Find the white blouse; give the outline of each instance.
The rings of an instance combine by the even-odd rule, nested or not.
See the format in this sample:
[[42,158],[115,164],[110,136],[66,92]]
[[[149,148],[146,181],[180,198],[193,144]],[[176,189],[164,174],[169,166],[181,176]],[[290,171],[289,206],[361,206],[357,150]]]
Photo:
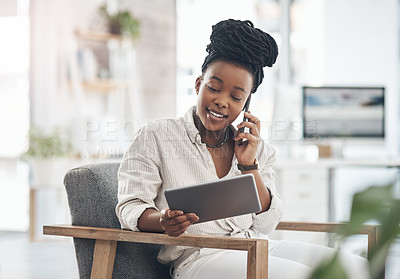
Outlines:
[[[123,157],[118,175],[118,204],[116,208],[116,213],[123,228],[139,231],[137,226],[139,217],[148,208],[163,209],[167,207],[166,199],[163,194],[164,190],[218,179],[217,173],[211,156],[205,144],[201,142],[201,137],[194,123],[193,116],[196,110],[195,105],[182,118],[174,119],[163,119],[150,122],[145,125],[134,135],[130,145]],[[270,191],[272,198],[269,210],[260,214],[250,214],[192,225],[184,233],[202,235],[235,235],[244,233],[250,237],[260,233],[267,235],[275,229],[282,215],[282,202],[275,188],[274,181],[275,172],[271,166],[275,159],[275,151],[263,140],[259,145],[257,156],[259,167],[259,172],[265,185]],[[178,259],[186,249],[185,257],[187,258],[190,247],[180,246],[170,246],[166,245],[159,251],[158,260],[163,263],[169,264]],[[230,171],[225,177],[240,176],[241,172],[236,168],[237,160],[234,155]]]

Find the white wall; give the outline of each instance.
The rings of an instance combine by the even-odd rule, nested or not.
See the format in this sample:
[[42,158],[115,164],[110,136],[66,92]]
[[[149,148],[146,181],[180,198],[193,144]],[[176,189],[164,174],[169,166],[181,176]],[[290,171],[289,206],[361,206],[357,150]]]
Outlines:
[[324,34],[323,47],[324,51],[323,70],[323,83],[330,85],[343,85],[366,86],[371,85],[384,86],[386,90],[386,126],[387,138],[386,143],[388,151],[392,154],[398,154],[400,142],[399,133],[399,110],[400,106],[399,97],[399,23],[399,1],[395,0],[326,0],[323,8],[324,20]]

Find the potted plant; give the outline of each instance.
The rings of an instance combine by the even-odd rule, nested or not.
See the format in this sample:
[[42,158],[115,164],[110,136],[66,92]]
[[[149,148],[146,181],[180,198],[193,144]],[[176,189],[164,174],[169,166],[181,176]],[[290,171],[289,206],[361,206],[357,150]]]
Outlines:
[[[348,223],[344,224],[338,232],[339,239],[342,241],[346,238],[357,233],[364,224],[372,221],[380,225],[379,240],[373,248],[369,260],[369,269],[371,278],[383,278],[383,272],[390,247],[394,242],[400,238],[400,199],[397,198],[395,192],[395,184],[391,184],[384,187],[372,186],[363,191],[356,193],[353,198],[351,213],[350,219]],[[347,279],[348,277],[343,268],[339,260],[337,254],[334,257],[325,261],[313,271],[309,279]]]
[[99,9],[101,15],[106,19],[108,27],[110,33],[120,35],[126,36],[134,39],[138,38],[139,34],[139,21],[133,16],[131,14],[128,10],[119,11],[114,14],[109,14],[105,5],[102,5]]
[[63,177],[69,165],[69,156],[72,150],[70,142],[62,137],[59,129],[55,129],[48,133],[37,127],[30,128],[29,137],[29,147],[24,156],[24,157],[29,164],[31,172],[31,184],[35,185],[46,186],[60,184],[62,184]]

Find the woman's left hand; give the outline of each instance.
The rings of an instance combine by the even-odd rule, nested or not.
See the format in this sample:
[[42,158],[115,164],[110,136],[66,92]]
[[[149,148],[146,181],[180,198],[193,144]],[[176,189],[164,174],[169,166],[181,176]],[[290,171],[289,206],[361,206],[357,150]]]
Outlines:
[[[237,126],[238,130],[237,136],[234,139],[236,143],[235,146],[235,154],[239,164],[246,165],[253,165],[256,158],[256,154],[260,140],[260,129],[261,127],[260,120],[253,115],[249,112],[245,112],[245,116],[248,120],[241,123]],[[240,132],[239,129],[245,127],[249,128],[249,132]],[[237,145],[240,139],[244,140],[243,141],[241,146]]]

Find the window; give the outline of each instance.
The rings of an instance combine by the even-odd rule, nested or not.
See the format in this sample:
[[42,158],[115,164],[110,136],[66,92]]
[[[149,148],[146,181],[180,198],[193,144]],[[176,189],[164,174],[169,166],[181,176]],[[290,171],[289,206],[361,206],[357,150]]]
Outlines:
[[0,230],[26,230],[28,226],[28,192],[27,188],[28,182],[28,168],[25,164],[20,162],[18,158],[25,150],[27,146],[27,136],[29,128],[29,16],[28,18],[29,1],[25,1],[9,0],[0,2],[0,33],[2,37],[0,47],[0,126],[1,130],[0,145],[0,218]]

